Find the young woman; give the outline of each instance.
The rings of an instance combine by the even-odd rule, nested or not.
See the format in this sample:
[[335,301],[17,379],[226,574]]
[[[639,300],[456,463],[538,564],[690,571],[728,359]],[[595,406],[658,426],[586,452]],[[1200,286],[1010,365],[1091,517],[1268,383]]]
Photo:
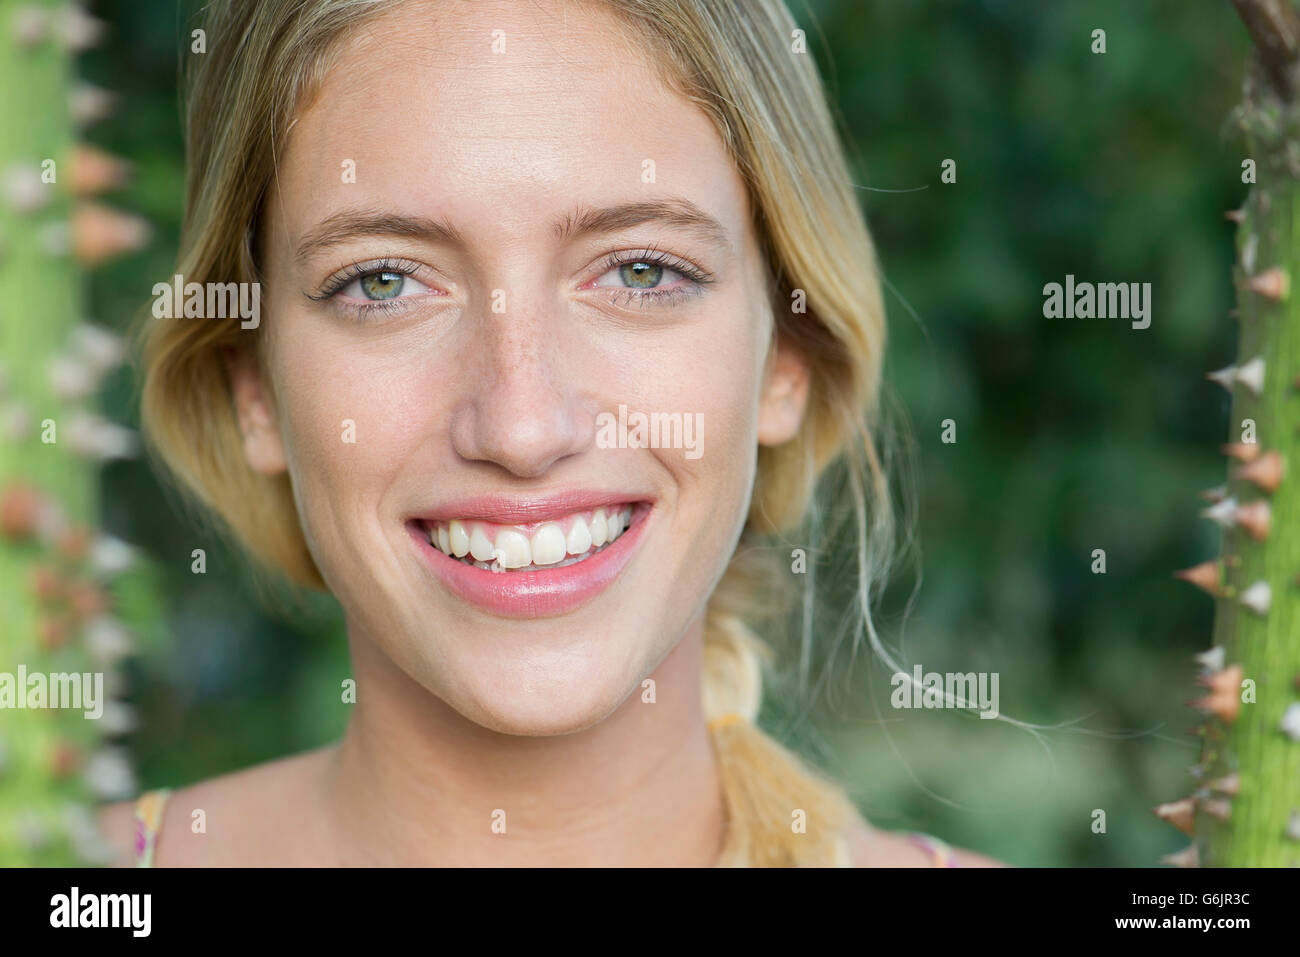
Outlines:
[[789,551],[755,546],[800,526],[822,470],[843,456],[860,533],[861,611],[891,538],[887,485],[872,437],[885,333],[874,255],[815,69],[781,0],[264,0],[210,5],[206,52],[190,61],[187,213],[177,269],[186,283],[260,282],[260,317],[151,319],[144,333],[144,423],[153,446],[182,485],[219,516],[256,559],[303,585],[328,588],[345,613],[357,689],[346,734],[338,744],[103,811],[103,823],[130,861],[158,865],[754,865],[965,866],[994,863],[921,835],[883,833],[866,825],[842,792],[756,728],[764,647],[750,627],[772,590],[750,563],[774,555],[790,589]]

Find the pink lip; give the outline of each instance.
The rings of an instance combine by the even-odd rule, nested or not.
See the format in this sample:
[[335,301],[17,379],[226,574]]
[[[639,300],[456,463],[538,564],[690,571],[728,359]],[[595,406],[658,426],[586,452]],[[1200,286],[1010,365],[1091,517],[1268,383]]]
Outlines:
[[[560,616],[583,606],[609,587],[634,555],[653,505],[645,499],[615,494],[592,494],[576,492],[532,500],[484,498],[447,504],[407,522],[408,532],[439,579],[458,597],[502,618],[527,619]],[[420,520],[474,519],[502,524],[530,525],[568,513],[621,504],[633,504],[630,527],[612,544],[584,561],[560,568],[546,568],[535,571],[491,572],[465,563],[441,553],[426,540]]]
[[507,525],[528,525],[554,519],[565,514],[615,505],[628,505],[651,500],[649,496],[621,493],[574,490],[530,498],[517,496],[484,496],[443,503],[433,510],[422,512],[411,517],[430,521],[475,520]]

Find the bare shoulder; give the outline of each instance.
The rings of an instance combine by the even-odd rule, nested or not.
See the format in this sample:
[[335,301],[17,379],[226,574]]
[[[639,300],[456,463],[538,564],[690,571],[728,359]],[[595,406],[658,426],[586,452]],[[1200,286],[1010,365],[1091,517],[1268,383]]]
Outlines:
[[[858,819],[846,834],[853,867],[932,867],[933,863],[931,856],[923,849],[902,835],[876,829]],[[954,847],[953,854],[959,866],[963,868],[1008,867],[1005,863],[975,852]]]
[[[255,852],[273,850],[290,836],[284,832],[285,809],[295,795],[302,794],[310,777],[327,758],[332,746],[278,759],[207,780],[173,791],[165,805],[156,843],[154,862],[156,867],[229,866],[248,863]],[[96,813],[100,832],[112,851],[112,866],[131,866],[134,862],[135,822],[135,799],[103,805]]]

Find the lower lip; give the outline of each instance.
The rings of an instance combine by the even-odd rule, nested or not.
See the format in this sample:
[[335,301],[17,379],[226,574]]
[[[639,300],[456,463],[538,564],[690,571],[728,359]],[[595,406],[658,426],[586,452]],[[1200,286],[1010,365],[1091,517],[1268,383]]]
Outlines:
[[642,503],[633,507],[629,528],[614,542],[584,561],[558,568],[544,568],[534,571],[493,572],[459,561],[434,548],[421,533],[421,526],[408,522],[407,529],[433,570],[452,592],[462,599],[500,617],[519,619],[554,617],[574,611],[593,599],[611,585],[634,554],[652,509],[650,505]]

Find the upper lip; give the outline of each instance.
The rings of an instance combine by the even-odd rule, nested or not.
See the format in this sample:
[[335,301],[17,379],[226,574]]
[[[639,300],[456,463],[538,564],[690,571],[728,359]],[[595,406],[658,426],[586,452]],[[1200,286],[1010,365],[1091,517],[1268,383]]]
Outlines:
[[572,489],[545,493],[529,493],[509,495],[490,495],[471,497],[445,502],[412,515],[412,519],[426,521],[475,520],[505,525],[515,524],[524,525],[558,518],[571,513],[611,506],[653,501],[653,497],[647,494],[587,489]]

